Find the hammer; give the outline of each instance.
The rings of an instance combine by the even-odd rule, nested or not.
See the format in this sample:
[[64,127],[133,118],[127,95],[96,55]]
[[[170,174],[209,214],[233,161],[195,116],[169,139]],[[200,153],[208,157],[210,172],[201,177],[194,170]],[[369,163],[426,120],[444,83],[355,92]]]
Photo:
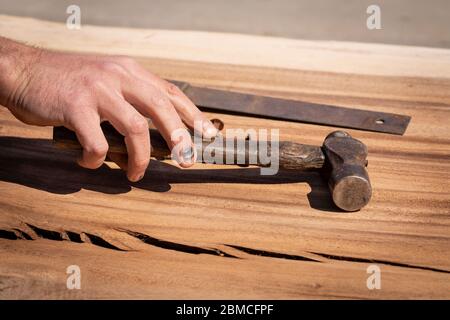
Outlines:
[[[353,138],[347,133],[343,131],[334,131],[325,138],[322,146],[315,146],[280,140],[278,148],[271,148],[271,144],[267,145],[267,153],[271,154],[271,159],[278,156],[279,168],[283,170],[318,170],[327,182],[335,205],[345,211],[358,211],[370,201],[372,191],[370,182],[366,168],[367,164],[366,158],[368,153],[367,148],[361,141]],[[208,148],[210,153],[222,155],[223,159],[222,164],[230,164],[228,159],[234,159],[233,164],[237,164],[237,159],[245,159],[244,165],[256,165],[262,167],[268,167],[271,163],[265,163],[260,159],[258,147],[249,149],[249,139],[242,142],[215,146],[210,140],[202,140],[201,144],[195,144],[197,154],[202,153]],[[56,146],[60,148],[82,150],[74,132],[64,127],[53,127],[53,139]],[[109,146],[109,152],[123,154],[127,153],[124,138],[114,127],[105,121],[101,126]],[[151,142],[151,155],[157,159],[169,159],[172,154],[164,139],[158,131],[150,128],[149,130]],[[251,158],[256,159],[256,163],[250,163]],[[204,157],[200,157],[202,162],[207,162]]]

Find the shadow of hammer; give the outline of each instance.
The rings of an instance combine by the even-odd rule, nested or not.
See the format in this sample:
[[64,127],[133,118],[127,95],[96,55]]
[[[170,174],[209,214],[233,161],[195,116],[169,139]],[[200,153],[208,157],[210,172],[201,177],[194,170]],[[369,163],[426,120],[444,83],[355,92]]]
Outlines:
[[[372,190],[367,170],[367,147],[360,141],[351,137],[348,133],[341,131],[334,131],[325,138],[322,146],[315,146],[286,141],[280,141],[276,146],[269,140],[265,146],[264,158],[261,157],[260,144],[248,139],[239,141],[235,138],[233,143],[216,143],[210,140],[200,140],[200,143],[195,143],[195,151],[198,155],[208,153],[211,157],[199,157],[199,162],[210,163],[249,165],[254,165],[262,167],[269,167],[273,164],[267,159],[278,159],[279,170],[295,170],[299,171],[318,170],[327,182],[335,205],[345,211],[358,211],[367,204],[371,198]],[[56,146],[60,148],[82,150],[81,146],[78,141],[75,133],[64,127],[55,127],[53,131],[53,139]],[[102,129],[109,145],[109,152],[123,154],[127,153],[124,137],[118,133],[109,123],[103,122]],[[158,159],[170,159],[171,153],[165,141],[158,131],[154,129],[149,129],[151,142],[151,155]],[[194,153],[189,151],[189,157]]]

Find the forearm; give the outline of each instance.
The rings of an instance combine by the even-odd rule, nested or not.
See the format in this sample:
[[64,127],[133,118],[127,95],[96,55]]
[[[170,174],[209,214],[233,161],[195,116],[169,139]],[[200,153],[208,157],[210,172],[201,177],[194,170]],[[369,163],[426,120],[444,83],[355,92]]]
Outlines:
[[42,50],[2,37],[0,37],[0,105],[10,108],[18,104],[21,98],[22,92],[26,86],[31,74],[31,70],[38,59]]

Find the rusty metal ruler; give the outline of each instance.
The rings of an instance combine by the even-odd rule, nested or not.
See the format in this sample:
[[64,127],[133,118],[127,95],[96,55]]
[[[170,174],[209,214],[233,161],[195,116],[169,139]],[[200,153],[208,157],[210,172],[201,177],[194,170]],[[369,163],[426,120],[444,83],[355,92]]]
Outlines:
[[176,85],[198,106],[202,109],[211,111],[249,115],[258,117],[276,119],[300,122],[346,128],[403,135],[410,121],[411,117],[403,115],[350,108],[292,100],[234,92],[194,86],[184,82],[168,80]]

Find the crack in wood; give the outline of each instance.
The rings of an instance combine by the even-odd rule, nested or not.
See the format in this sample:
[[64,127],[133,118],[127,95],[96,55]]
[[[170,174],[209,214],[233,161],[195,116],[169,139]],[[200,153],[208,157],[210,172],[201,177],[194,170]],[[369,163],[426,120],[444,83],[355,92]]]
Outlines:
[[145,243],[153,246],[165,249],[177,251],[185,253],[194,254],[205,254],[223,257],[230,258],[239,258],[216,248],[204,248],[188,245],[167,241],[152,237],[148,235],[142,233],[124,229],[116,229],[117,231],[124,232],[131,236],[136,238]]
[[[76,243],[90,243],[93,245],[108,249],[119,251],[128,251],[115,246],[99,236],[84,232],[78,233],[71,231],[66,231],[60,232],[41,228],[31,224],[25,222],[25,225],[31,229],[36,235],[38,239],[39,238],[55,241],[68,241]],[[35,237],[18,228],[13,228],[9,230],[0,229],[0,238],[4,239],[13,240],[35,240]],[[83,241],[82,236],[83,235],[86,237],[88,241]]]
[[375,263],[388,265],[398,267],[426,270],[427,271],[431,271],[450,274],[449,270],[440,269],[431,267],[413,265],[409,264],[402,263],[383,260],[373,259],[360,258],[344,256],[331,255],[329,254],[314,252],[308,252],[331,260],[346,261],[360,263],[371,263],[375,264]]
[[12,240],[17,240],[18,238],[18,237],[14,231],[4,230],[0,230],[0,238]]
[[276,252],[261,250],[240,246],[235,245],[225,244],[227,246],[246,253],[252,255],[267,257],[282,259],[293,260],[307,261],[314,262],[320,262],[322,261],[315,260],[304,256],[287,254]]
[[16,228],[13,228],[13,229],[20,239],[29,240],[33,240],[33,238],[29,235],[21,230]]
[[[190,254],[205,254],[228,258],[243,259],[216,248],[205,248],[168,241],[156,238],[143,233],[120,228],[114,230],[125,233],[141,241],[146,244],[168,250],[172,250]],[[66,231],[60,232],[41,228],[31,224],[25,223],[36,235],[39,238],[56,241],[68,241],[76,243],[89,243],[96,246],[117,251],[129,251],[115,246],[99,236],[90,233],[84,232],[79,233],[71,231]],[[433,267],[421,266],[384,260],[341,256],[317,252],[307,252],[310,254],[322,257],[328,260],[346,261],[360,263],[375,263],[393,266],[450,274],[450,271]],[[312,258],[303,256],[263,250],[229,244],[223,244],[226,246],[251,255],[280,259],[313,262],[323,262]],[[0,229],[0,239],[15,240],[35,240],[35,237],[18,228]]]
[[98,246],[109,249],[120,251],[128,251],[115,246],[111,244],[102,238],[98,236],[88,233],[85,232],[84,235],[86,235],[92,244]]
[[64,239],[62,234],[56,231],[49,230],[43,229],[33,225],[26,223],[26,224],[30,229],[34,231],[39,238],[42,238],[50,240],[59,241],[63,241]]

